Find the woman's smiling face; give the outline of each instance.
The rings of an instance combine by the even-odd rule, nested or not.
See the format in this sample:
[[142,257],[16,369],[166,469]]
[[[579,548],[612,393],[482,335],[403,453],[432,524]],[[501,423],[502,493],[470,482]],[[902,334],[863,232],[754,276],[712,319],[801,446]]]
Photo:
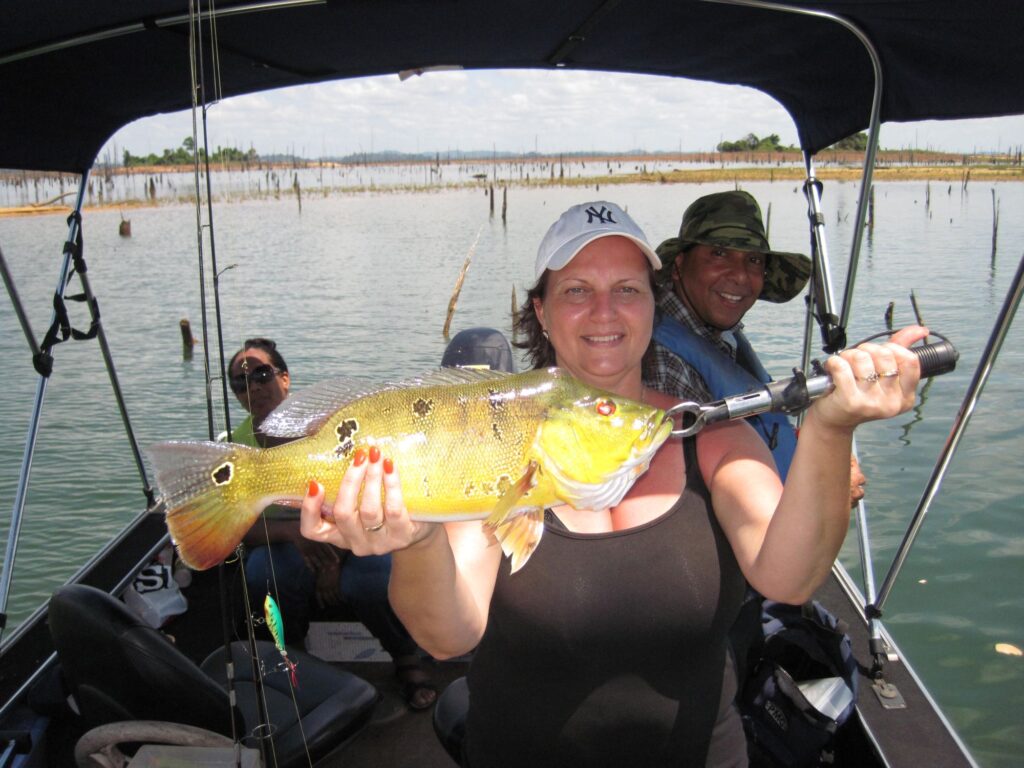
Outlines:
[[562,269],[548,273],[544,297],[534,301],[535,311],[555,350],[557,364],[588,384],[611,391],[619,391],[624,382],[628,389],[625,394],[639,395],[628,390],[639,389],[641,363],[651,339],[655,306],[649,260],[631,240],[619,236],[606,236],[589,243]]

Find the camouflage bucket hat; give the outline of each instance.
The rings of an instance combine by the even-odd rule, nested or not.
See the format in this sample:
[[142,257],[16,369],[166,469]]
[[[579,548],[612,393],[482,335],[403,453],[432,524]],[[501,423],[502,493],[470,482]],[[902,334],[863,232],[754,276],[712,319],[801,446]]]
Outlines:
[[675,257],[689,245],[696,244],[719,245],[730,249],[761,252],[767,256],[764,283],[759,299],[783,304],[801,293],[811,273],[811,261],[806,255],[772,251],[766,238],[759,205],[750,194],[741,190],[704,195],[691,204],[684,213],[678,237],[665,240],[656,249],[664,267],[659,271],[659,280],[671,284]]

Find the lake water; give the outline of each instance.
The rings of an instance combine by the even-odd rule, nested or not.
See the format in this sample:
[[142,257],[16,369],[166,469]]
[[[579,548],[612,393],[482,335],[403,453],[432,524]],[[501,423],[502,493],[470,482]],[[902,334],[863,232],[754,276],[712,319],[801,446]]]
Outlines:
[[[606,197],[627,208],[655,243],[676,233],[682,210],[694,197],[733,185],[681,185],[509,189],[507,223],[489,216],[487,196],[480,190],[304,195],[301,214],[293,198],[231,203],[214,209],[226,351],[230,354],[249,335],[274,337],[288,360],[295,388],[340,374],[390,379],[434,367],[441,358],[446,309],[457,275],[474,242],[473,258],[454,317],[453,330],[484,324],[508,332],[512,291],[523,301],[538,242],[549,224],[570,204]],[[944,484],[886,606],[886,624],[982,766],[1017,766],[1024,751],[1024,658],[997,653],[997,642],[1024,647],[1024,533],[1024,452],[1021,439],[1023,333],[1020,321],[1011,332]],[[958,371],[932,381],[919,407],[899,419],[864,426],[857,432],[880,583],[953,422],[1024,247],[1024,184],[960,185],[914,182],[876,185],[876,221],[865,241],[849,335],[852,341],[883,329],[886,306],[894,301],[897,325],[914,320],[909,297],[913,290],[926,323],[951,339],[962,353]],[[189,318],[197,336],[201,334],[194,207],[170,206],[129,211],[134,236],[119,238],[117,209],[85,214],[86,260],[139,442],[207,436],[202,346],[191,361],[182,360],[179,320]],[[37,448],[9,609],[13,627],[140,510],[145,501],[95,341],[59,345]],[[0,242],[38,339],[45,333],[66,228],[62,216],[0,219]],[[4,367],[0,414],[10,437],[0,448],[0,536],[6,537],[36,380],[25,339],[8,302],[0,307],[0,354]],[[748,332],[770,371],[780,377],[801,360],[802,301],[786,305],[758,305],[748,316]],[[777,249],[807,251],[806,208],[797,183],[743,183],[770,212],[771,241]],[[827,231],[840,298],[858,186],[835,182],[824,190]],[[992,253],[993,188],[999,205],[998,248]],[[87,327],[85,310],[72,306],[75,326]],[[848,542],[843,561],[855,567],[856,557]]]

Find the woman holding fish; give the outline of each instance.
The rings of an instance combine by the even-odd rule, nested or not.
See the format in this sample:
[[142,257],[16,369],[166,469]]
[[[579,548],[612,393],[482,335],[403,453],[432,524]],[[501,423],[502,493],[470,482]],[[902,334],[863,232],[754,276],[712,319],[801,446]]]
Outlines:
[[[904,347],[925,336],[924,328],[901,331],[899,343],[867,344],[832,357],[824,364],[836,388],[808,409],[785,488],[763,441],[742,421],[724,422],[681,441],[658,433],[649,454],[636,457],[631,481],[649,462],[649,470],[619,493],[580,492],[580,503],[554,505],[545,512],[543,542],[536,525],[504,530],[499,520],[435,523],[409,515],[404,498],[415,494],[416,477],[403,487],[401,459],[375,446],[353,458],[332,502],[325,503],[325,487],[314,480],[302,505],[302,534],[362,554],[394,553],[390,597],[396,611],[422,647],[440,659],[476,650],[468,677],[471,699],[464,750],[467,765],[746,765],[742,726],[734,707],[735,679],[726,635],[744,595],[745,580],[766,597],[790,603],[805,602],[826,577],[848,529],[848,488],[852,433],[860,422],[894,416],[912,407],[919,375],[918,360]],[[569,405],[614,421],[633,420],[637,403],[667,411],[675,400],[641,385],[641,362],[650,344],[655,311],[654,272],[661,264],[638,226],[615,204],[596,202],[571,208],[550,228],[539,249],[535,284],[519,317],[536,367],[554,365],[604,394],[582,396]],[[525,492],[569,471],[537,460],[516,482],[523,486],[509,501],[513,518]],[[513,574],[501,551],[527,546],[529,564]],[[577,453],[582,464],[601,452],[583,443]]]

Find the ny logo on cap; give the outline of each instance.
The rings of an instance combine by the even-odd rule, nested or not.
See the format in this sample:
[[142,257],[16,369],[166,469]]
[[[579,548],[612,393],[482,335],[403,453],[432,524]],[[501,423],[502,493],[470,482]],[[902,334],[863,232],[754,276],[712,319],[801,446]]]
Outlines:
[[599,211],[594,208],[594,206],[590,206],[585,211],[588,217],[587,223],[590,224],[594,223],[595,219],[601,224],[616,223],[612,216],[612,212],[602,205]]

